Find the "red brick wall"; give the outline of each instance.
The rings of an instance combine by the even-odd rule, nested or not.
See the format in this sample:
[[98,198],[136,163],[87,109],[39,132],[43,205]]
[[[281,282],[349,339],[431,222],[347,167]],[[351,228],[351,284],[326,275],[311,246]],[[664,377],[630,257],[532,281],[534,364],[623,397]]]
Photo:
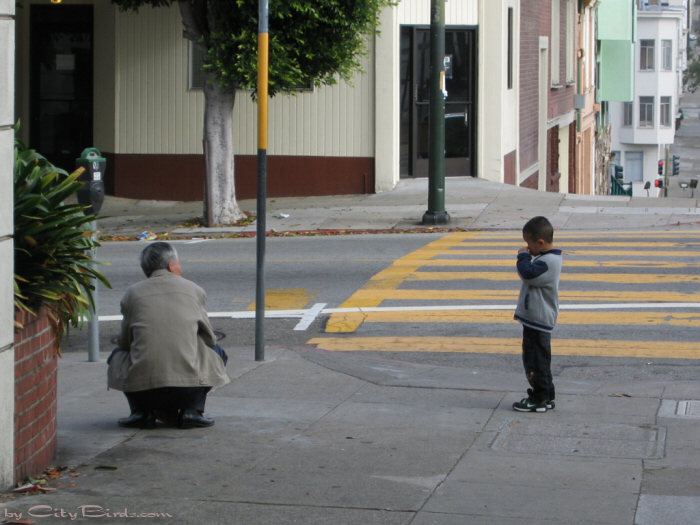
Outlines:
[[549,19],[550,6],[548,1],[529,1],[520,3],[520,91],[519,95],[520,103],[520,143],[519,147],[520,161],[520,169],[525,170],[537,162],[538,158],[539,106],[539,61],[540,47],[539,38],[541,34],[540,17]]
[[577,160],[576,143],[577,138],[576,129],[576,121],[569,126],[569,169],[568,192],[571,193],[576,193],[577,165],[576,158]]
[[554,126],[547,131],[547,141],[548,145],[547,150],[547,166],[546,191],[551,192],[559,192],[559,186],[560,172],[559,163],[560,159],[559,146],[559,126]]
[[25,327],[15,335],[14,345],[15,359],[15,482],[23,481],[28,475],[35,475],[43,471],[55,455],[57,439],[56,429],[57,389],[57,364],[55,335],[43,308],[37,317],[22,313],[16,313],[15,318]]
[[538,188],[539,172],[536,172],[521,183],[521,187],[537,190],[538,190]]

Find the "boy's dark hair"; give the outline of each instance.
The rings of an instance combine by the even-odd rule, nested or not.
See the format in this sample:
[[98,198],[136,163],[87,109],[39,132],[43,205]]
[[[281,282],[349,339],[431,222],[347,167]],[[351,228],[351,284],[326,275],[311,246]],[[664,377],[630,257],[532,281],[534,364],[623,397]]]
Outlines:
[[523,227],[523,233],[528,236],[531,240],[536,241],[540,239],[544,240],[547,243],[553,243],[553,226],[547,218],[543,216],[538,216],[529,220]]

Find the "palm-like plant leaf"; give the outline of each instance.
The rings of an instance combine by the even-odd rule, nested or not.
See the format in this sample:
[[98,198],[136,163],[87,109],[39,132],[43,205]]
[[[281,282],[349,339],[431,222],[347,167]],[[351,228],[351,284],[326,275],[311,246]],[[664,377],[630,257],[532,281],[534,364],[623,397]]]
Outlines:
[[52,313],[53,324],[60,336],[70,328],[79,326],[93,302],[93,292],[98,281],[111,288],[109,281],[95,268],[91,253],[99,244],[93,237],[87,225],[96,217],[82,213],[87,207],[77,204],[66,204],[65,200],[76,192],[83,184],[77,181],[82,169],[70,174],[54,166],[36,151],[29,149],[20,139],[15,139],[14,186],[14,215],[15,267],[14,290],[15,305],[19,310],[32,312],[45,305]]

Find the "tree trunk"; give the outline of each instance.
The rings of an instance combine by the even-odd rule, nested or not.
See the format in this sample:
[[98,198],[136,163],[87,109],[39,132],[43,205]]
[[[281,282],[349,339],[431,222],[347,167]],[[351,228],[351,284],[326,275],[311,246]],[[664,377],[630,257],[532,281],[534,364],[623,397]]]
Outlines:
[[205,103],[204,126],[203,134],[205,144],[204,153],[206,170],[205,204],[204,217],[206,222],[210,216],[212,221],[208,226],[233,224],[244,216],[236,201],[234,179],[233,117],[233,110],[235,99],[235,89],[222,88],[215,82],[207,82],[204,87]]
[[[236,201],[234,179],[233,110],[237,87],[221,87],[209,74],[204,87],[205,105],[204,125],[203,132],[205,161],[204,221],[209,227],[217,225],[230,225],[244,217]],[[205,41],[212,30],[216,30],[217,20],[211,15],[207,0],[178,0],[184,28],[184,37],[190,40],[203,52],[207,51]]]

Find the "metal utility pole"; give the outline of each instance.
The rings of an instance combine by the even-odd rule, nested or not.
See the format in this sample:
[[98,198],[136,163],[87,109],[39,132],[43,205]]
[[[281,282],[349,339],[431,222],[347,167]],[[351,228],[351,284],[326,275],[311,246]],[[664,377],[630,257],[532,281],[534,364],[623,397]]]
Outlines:
[[668,193],[669,175],[668,171],[670,150],[669,148],[666,148],[665,152],[666,152],[665,158],[664,169],[664,197],[667,197]]
[[[92,291],[93,301],[89,308],[88,325],[88,362],[100,362],[99,328],[98,305],[98,290],[99,284],[97,279],[93,279],[96,288]],[[90,222],[90,228],[93,232],[92,237],[96,241],[97,233],[97,221],[95,220]],[[96,259],[96,248],[93,247],[91,251],[91,259],[93,266]]]
[[255,344],[255,361],[264,361],[265,341],[264,323],[265,317],[265,267],[266,212],[267,161],[268,117],[268,78],[269,30],[268,26],[269,8],[269,0],[259,0],[258,68],[258,82],[257,91],[258,113],[258,142],[257,195],[257,217],[256,221],[257,231],[256,282]]
[[430,53],[430,83],[429,172],[429,184],[428,209],[423,217],[422,224],[446,224],[450,222],[450,216],[445,210],[445,101],[446,97],[445,60],[445,0],[431,0]]

